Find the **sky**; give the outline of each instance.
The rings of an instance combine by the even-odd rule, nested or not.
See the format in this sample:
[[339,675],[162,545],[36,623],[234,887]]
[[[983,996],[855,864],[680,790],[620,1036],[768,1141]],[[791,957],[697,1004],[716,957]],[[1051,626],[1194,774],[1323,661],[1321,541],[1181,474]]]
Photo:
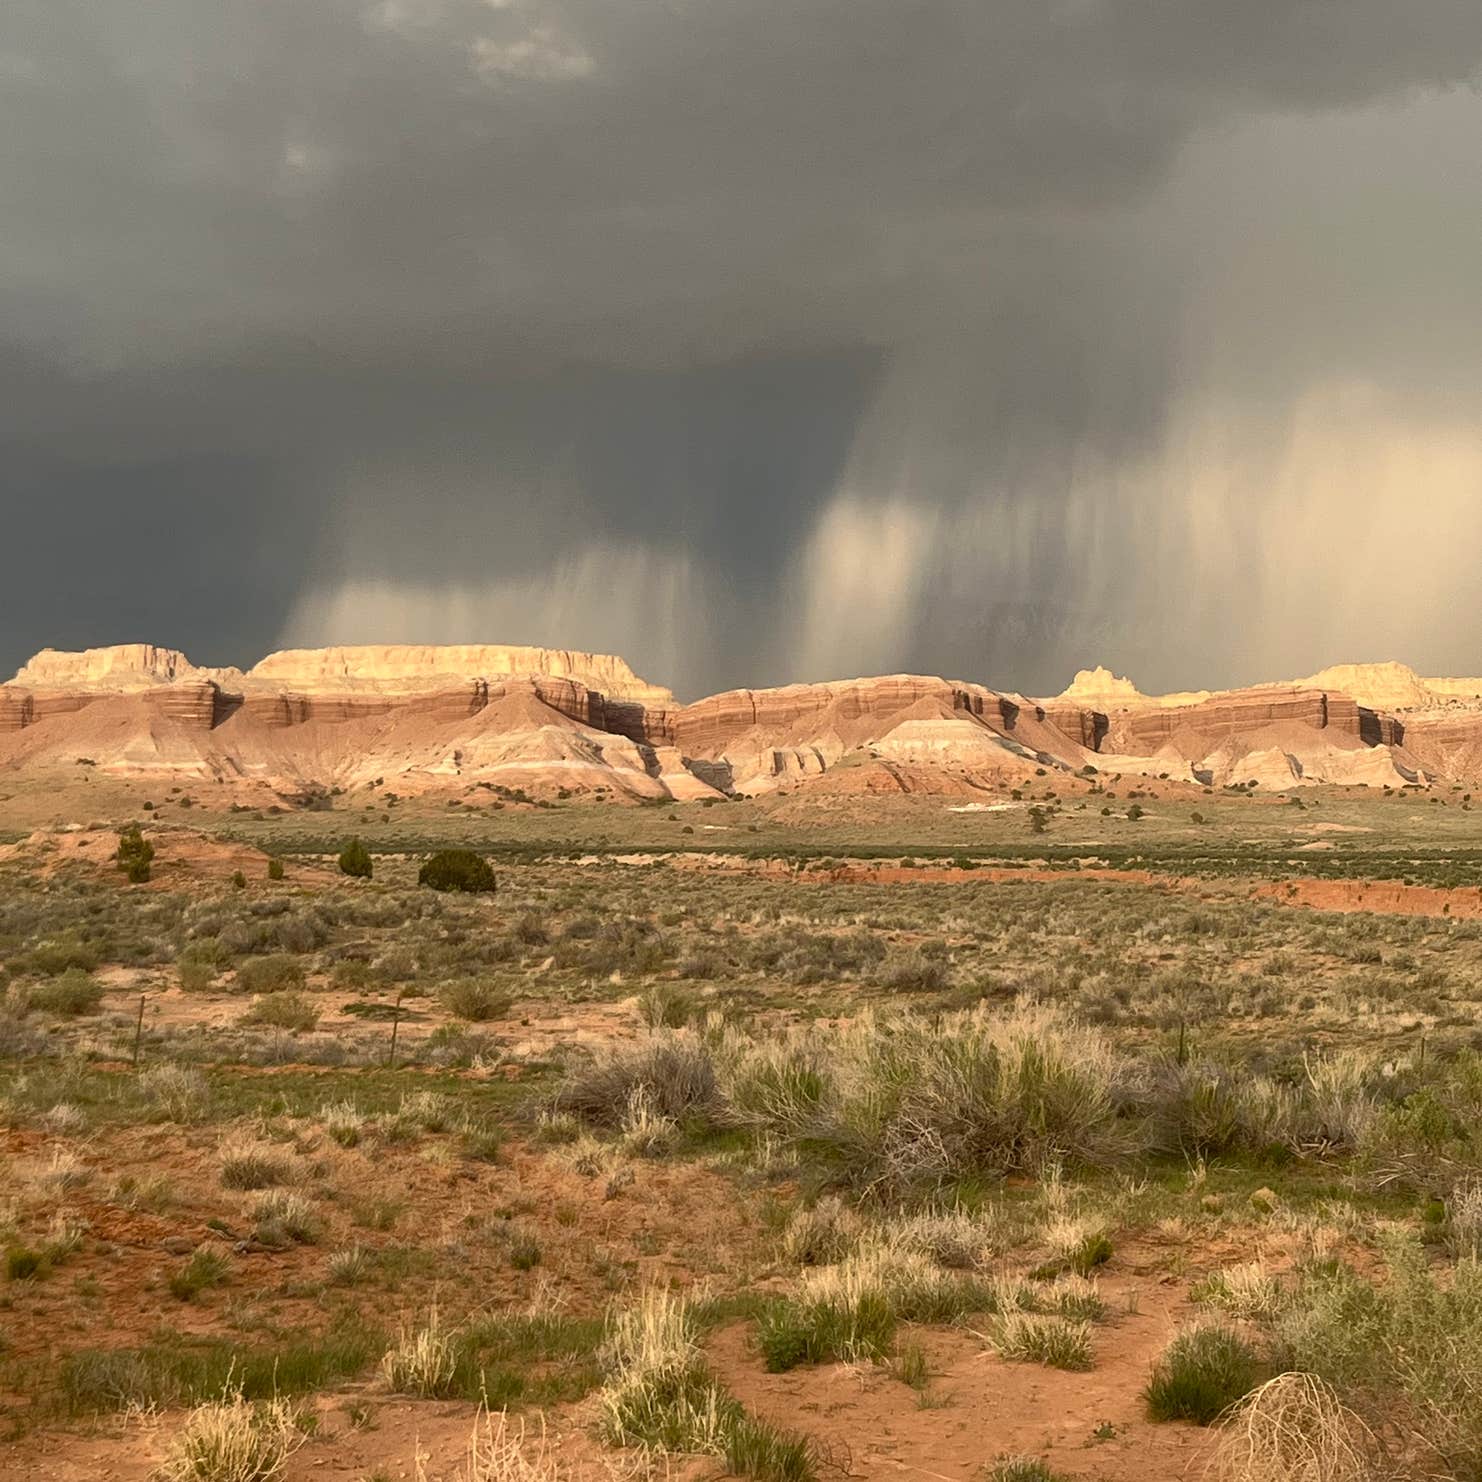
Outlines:
[[272,648],[336,643],[505,642],[617,652],[686,698],[733,687],[911,670],[1047,695],[1099,662],[1156,691],[1298,676],[1333,662],[1402,659],[1425,673],[1481,674],[1482,582],[1482,5],[1472,0],[585,0],[8,0],[0,9],[0,673],[38,649],[141,640],[182,648],[200,664],[249,664]]

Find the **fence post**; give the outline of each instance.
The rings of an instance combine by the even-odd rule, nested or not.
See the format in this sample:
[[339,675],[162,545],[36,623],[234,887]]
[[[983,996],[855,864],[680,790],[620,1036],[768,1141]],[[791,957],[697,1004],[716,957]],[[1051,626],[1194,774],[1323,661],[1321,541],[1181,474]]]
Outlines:
[[394,1069],[400,1018],[400,1010],[404,994],[404,987],[398,993],[394,1008],[393,1019],[393,1025],[388,1063],[388,1069]]

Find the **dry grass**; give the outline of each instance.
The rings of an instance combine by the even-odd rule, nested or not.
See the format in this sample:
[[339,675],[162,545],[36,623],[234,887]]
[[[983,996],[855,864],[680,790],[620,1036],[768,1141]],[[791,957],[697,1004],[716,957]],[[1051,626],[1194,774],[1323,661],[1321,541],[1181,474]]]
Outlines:
[[1204,1475],[1211,1482],[1377,1482],[1388,1475],[1378,1443],[1366,1424],[1340,1401],[1335,1392],[1322,1380],[1306,1373],[1284,1373],[1266,1382],[1252,1393],[1223,1421]]
[[[543,1422],[531,1429],[501,1413],[496,1415],[484,1412],[471,1430],[466,1460],[454,1477],[440,1478],[438,1482],[560,1482],[568,1475],[550,1442]],[[425,1458],[419,1454],[416,1459],[414,1476],[417,1482],[434,1482],[426,1469]]]
[[394,1346],[383,1355],[379,1366],[382,1380],[391,1391],[421,1397],[434,1397],[444,1394],[452,1380],[456,1365],[456,1356],[453,1335],[441,1322],[438,1311],[434,1306],[425,1325],[415,1329],[402,1328]]
[[162,1482],[275,1482],[285,1474],[288,1459],[303,1441],[292,1408],[277,1400],[254,1406],[239,1395],[224,1401],[203,1405],[192,1410],[174,1436],[158,1474]]

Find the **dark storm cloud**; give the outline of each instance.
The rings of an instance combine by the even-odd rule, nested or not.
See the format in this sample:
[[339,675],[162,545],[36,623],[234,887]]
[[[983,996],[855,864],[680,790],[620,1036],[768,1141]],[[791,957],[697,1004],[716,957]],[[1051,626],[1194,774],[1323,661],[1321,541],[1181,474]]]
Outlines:
[[[1168,584],[1148,549],[1151,518],[1176,545],[1187,510],[1153,517],[1126,483],[1168,447],[1190,388],[1203,377],[1276,402],[1334,368],[1399,367],[1424,411],[1467,366],[1469,346],[1442,343],[1476,297],[1463,268],[1476,214],[1444,220],[1445,161],[1482,115],[1467,92],[1429,136],[1435,96],[1476,76],[1482,11],[1472,0],[1253,0],[623,0],[18,0],[0,14],[0,487],[10,570],[0,615],[0,668],[41,644],[145,637],[240,661],[278,639],[461,637],[636,648],[630,657],[693,689],[820,664],[937,667],[1042,687],[1100,640],[1140,658],[1147,585]],[[829,594],[851,595],[847,539],[877,528],[910,548],[881,567],[891,627],[866,642]],[[545,607],[521,598],[584,551],[581,575],[629,559],[627,583]],[[1432,182],[1429,200],[1403,199],[1387,234],[1358,213],[1356,242],[1341,234],[1342,211],[1405,178]],[[667,581],[674,598],[710,609],[676,637],[643,589]],[[1293,332],[1228,312],[1235,292],[1259,303],[1276,284]],[[1287,160],[1306,151],[1332,202],[1281,183]],[[457,623],[498,619],[502,631],[449,632],[436,604],[442,587],[463,593]],[[1228,670],[1252,657],[1212,622],[1193,626]],[[1224,360],[1190,363],[1190,324],[1211,327]],[[1136,601],[1089,584],[1088,565],[1117,571]],[[1378,111],[1400,119],[1349,138],[1342,123]],[[1309,260],[1314,240],[1342,250],[1332,272]],[[1388,162],[1382,152],[1409,137],[1423,158]],[[1294,265],[1312,273],[1313,292],[1287,294]]]

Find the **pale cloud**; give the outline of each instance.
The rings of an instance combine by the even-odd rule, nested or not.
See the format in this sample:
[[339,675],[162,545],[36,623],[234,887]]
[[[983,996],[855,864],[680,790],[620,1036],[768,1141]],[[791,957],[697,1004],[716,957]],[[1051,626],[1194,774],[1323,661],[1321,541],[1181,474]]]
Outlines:
[[488,37],[478,37],[472,42],[471,51],[475,68],[484,77],[534,80],[574,80],[592,76],[597,64],[591,55],[565,41],[550,27],[538,26],[511,42]]

